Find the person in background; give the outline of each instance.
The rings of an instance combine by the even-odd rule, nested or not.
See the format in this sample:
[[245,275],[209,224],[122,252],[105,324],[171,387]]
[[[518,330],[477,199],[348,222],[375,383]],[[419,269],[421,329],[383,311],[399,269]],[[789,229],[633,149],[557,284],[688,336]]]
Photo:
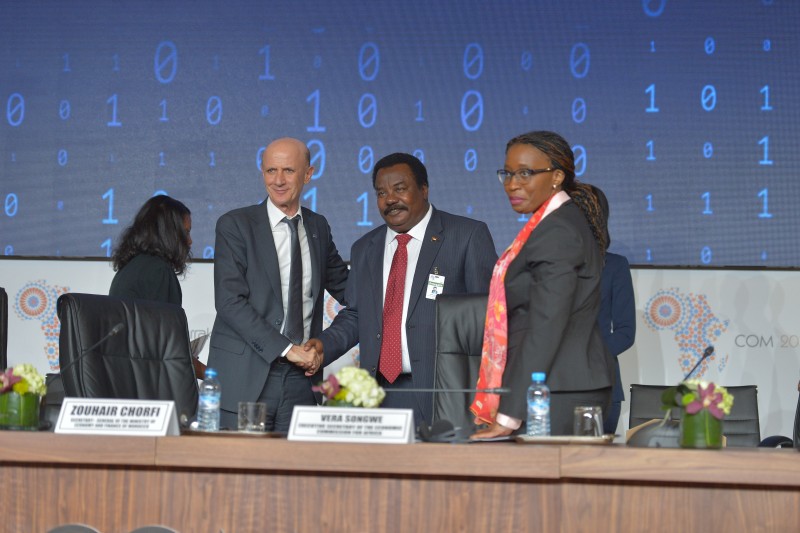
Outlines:
[[177,276],[185,273],[190,256],[192,219],[190,210],[181,202],[165,195],[157,195],[145,202],[136,215],[132,224],[123,231],[120,240],[111,257],[115,274],[108,295],[116,297],[151,300],[182,305],[182,292]]
[[219,218],[216,227],[214,278],[216,317],[211,334],[208,365],[217,370],[222,389],[221,427],[236,428],[239,401],[259,401],[267,404],[267,431],[288,431],[294,405],[316,405],[311,387],[322,380],[321,355],[300,346],[305,340],[322,332],[323,297],[326,289],[335,300],[342,303],[348,271],[334,244],[329,224],[324,217],[300,205],[303,188],[310,181],[314,171],[307,146],[299,139],[283,138],[272,142],[264,150],[261,163],[263,180],[269,197],[262,203],[230,211]]
[[430,389],[433,385],[435,369],[435,300],[438,294],[485,293],[488,289],[491,270],[497,256],[492,238],[485,223],[439,210],[428,202],[428,171],[419,159],[407,153],[395,153],[384,157],[375,164],[372,175],[378,210],[385,223],[362,237],[352,246],[350,275],[345,295],[347,305],[318,339],[312,339],[308,344],[323,352],[326,366],[358,343],[360,347],[360,366],[368,370],[388,393],[380,407],[413,409],[416,424],[432,424],[432,395],[426,392],[392,393],[394,389]]
[[[158,195],[149,199],[140,209],[131,225],[123,231],[120,241],[112,256],[112,263],[117,272],[111,283],[109,295],[122,298],[152,300],[182,306],[182,292],[178,277],[186,272],[187,264],[191,256],[191,232],[192,222],[190,210],[181,202],[165,195]],[[205,366],[194,353],[192,360],[196,378],[203,379]]]
[[[601,277],[601,300],[598,318],[598,325],[610,354],[614,357],[615,375],[611,406],[604,422],[604,433],[613,435],[616,431],[621,411],[621,402],[625,399],[618,356],[634,344],[636,329],[635,302],[630,267],[626,257],[606,251],[605,262]],[[605,194],[598,188],[593,186],[592,189],[599,201],[602,210],[607,220],[609,215],[609,205]],[[610,245],[610,234],[606,232],[606,250]]]
[[490,426],[473,434],[472,439],[492,438],[524,432],[527,409],[526,395],[533,371],[545,372],[551,394],[550,421],[552,435],[572,435],[573,408],[580,405],[600,405],[606,413],[610,403],[613,383],[613,363],[597,326],[606,224],[596,198],[589,187],[575,180],[573,153],[567,141],[557,134],[549,131],[534,131],[511,139],[507,144],[505,165],[497,174],[514,211],[531,217],[495,265],[491,283],[478,388],[508,387],[512,392],[501,396],[478,392],[471,408],[478,421]]

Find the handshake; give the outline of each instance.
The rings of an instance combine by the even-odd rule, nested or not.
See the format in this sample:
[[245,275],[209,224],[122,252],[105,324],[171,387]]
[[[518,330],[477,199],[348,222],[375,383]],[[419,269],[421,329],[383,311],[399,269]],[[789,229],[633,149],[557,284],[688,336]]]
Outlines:
[[286,359],[305,371],[305,375],[310,377],[317,373],[321,367],[323,362],[323,345],[320,340],[312,338],[302,346],[298,345],[293,345],[286,354]]

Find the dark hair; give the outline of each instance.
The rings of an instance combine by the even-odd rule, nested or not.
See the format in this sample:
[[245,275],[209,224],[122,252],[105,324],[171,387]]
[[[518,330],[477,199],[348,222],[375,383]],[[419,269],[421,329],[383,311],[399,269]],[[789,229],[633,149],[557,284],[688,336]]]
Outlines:
[[151,198],[140,208],[131,225],[124,230],[112,256],[114,271],[120,270],[139,254],[146,254],[160,257],[169,263],[177,274],[184,274],[190,255],[189,236],[184,225],[185,218],[191,215],[190,210],[181,202],[165,195],[159,195]]
[[606,221],[605,243],[606,251],[610,245],[610,235],[608,229],[608,221],[610,212],[609,205],[608,201],[606,196],[601,189],[593,185],[590,185],[592,193],[594,194],[598,201],[600,208],[602,214]]
[[603,212],[598,197],[592,190],[592,186],[578,181],[575,176],[574,154],[567,141],[557,133],[549,131],[533,131],[515,137],[507,143],[506,152],[514,145],[523,144],[532,146],[546,155],[550,160],[550,166],[563,172],[565,177],[561,185],[563,189],[582,210],[603,256],[607,247],[607,216]]
[[400,164],[405,164],[409,166],[415,178],[418,189],[428,185],[428,177],[426,168],[420,160],[411,154],[403,153],[394,153],[381,158],[374,166],[372,176],[372,183],[374,188],[378,171],[382,169]]

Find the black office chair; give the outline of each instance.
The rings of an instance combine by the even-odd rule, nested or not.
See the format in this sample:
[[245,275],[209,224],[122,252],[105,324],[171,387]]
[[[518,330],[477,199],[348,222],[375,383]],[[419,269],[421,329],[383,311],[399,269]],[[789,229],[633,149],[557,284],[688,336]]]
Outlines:
[[[734,396],[734,402],[730,414],[725,417],[723,425],[723,435],[727,438],[727,447],[754,447],[760,445],[760,429],[758,413],[757,389],[755,385],[725,387]],[[629,426],[632,429],[639,425],[654,419],[663,419],[665,414],[662,408],[661,393],[670,386],[632,384],[630,388],[630,403]],[[679,409],[674,408],[670,418],[676,423],[680,417]],[[666,428],[662,427],[661,431],[666,435]]]
[[[479,372],[484,329],[488,298],[488,294],[440,294],[436,300],[436,344],[434,389],[463,389],[476,387]],[[475,427],[469,407],[474,399],[475,393],[451,392],[443,392],[433,393],[433,428],[440,421],[450,421],[455,428],[461,428],[462,434],[471,434]]]
[[183,424],[194,417],[197,408],[198,388],[192,364],[187,320],[183,309],[175,305],[143,300],[132,300],[92,294],[67,293],[58,298],[57,310],[61,325],[59,342],[60,371],[66,396],[70,397],[174,400],[179,421]]
[[[797,405],[794,425],[793,438],[794,448],[800,450],[800,394],[798,396],[798,401]],[[798,384],[798,392],[800,393],[800,381]]]
[[5,370],[7,367],[7,353],[8,331],[8,298],[5,289],[0,287],[0,370]]

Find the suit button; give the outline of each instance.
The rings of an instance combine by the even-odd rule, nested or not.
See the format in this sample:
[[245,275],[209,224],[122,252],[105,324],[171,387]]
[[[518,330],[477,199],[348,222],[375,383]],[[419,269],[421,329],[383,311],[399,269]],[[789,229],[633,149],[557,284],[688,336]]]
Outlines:
[[381,334],[379,332],[376,336],[377,339],[380,339],[381,338]]
[[277,319],[275,322],[275,325],[281,325],[282,321],[281,319]]

